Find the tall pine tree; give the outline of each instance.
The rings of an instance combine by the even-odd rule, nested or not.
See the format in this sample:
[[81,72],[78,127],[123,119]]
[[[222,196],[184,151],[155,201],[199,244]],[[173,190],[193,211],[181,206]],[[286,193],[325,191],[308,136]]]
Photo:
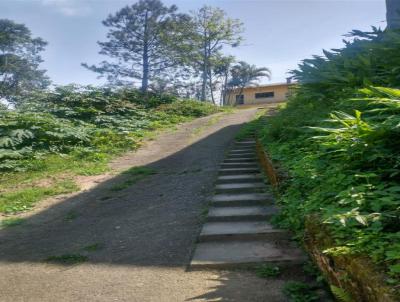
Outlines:
[[25,93],[35,89],[45,88],[50,82],[48,78],[45,74],[46,71],[39,68],[42,59],[40,55],[47,43],[40,38],[33,38],[31,32],[25,25],[16,23],[10,20],[4,19],[0,19],[0,99],[4,99],[12,103],[17,103],[20,96]]
[[104,42],[98,42],[101,48],[100,54],[108,56],[113,60],[109,61],[103,61],[97,66],[94,65],[90,66],[85,63],[82,65],[100,74],[100,76],[106,76],[110,82],[118,84],[126,82],[127,79],[137,79],[141,81],[141,88],[142,92],[147,92],[152,78],[158,77],[161,73],[177,64],[177,57],[171,45],[170,37],[177,37],[177,35],[170,35],[169,31],[180,27],[173,24],[185,19],[185,15],[177,14],[177,7],[173,5],[169,7],[164,6],[162,2],[158,0],[141,0],[130,6],[126,6],[113,15],[109,15],[103,24],[110,29],[107,35],[108,41]]

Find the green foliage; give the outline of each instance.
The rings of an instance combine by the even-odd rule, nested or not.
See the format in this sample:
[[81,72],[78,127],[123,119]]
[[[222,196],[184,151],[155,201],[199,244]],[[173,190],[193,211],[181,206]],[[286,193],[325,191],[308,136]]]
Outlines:
[[288,298],[290,302],[305,302],[318,301],[319,299],[318,295],[315,294],[310,286],[304,283],[295,281],[290,281],[285,284],[283,291],[284,293]]
[[238,133],[237,133],[235,137],[238,141],[239,140],[247,139],[253,135],[255,135],[258,131],[260,129],[265,125],[266,119],[264,116],[268,110],[264,109],[260,109],[262,110],[258,110],[256,115],[252,121],[248,123],[241,127]]
[[87,251],[88,252],[94,252],[100,250],[104,248],[104,244],[100,243],[93,243],[95,244],[91,244],[84,247],[83,250]]
[[114,14],[110,14],[103,23],[109,30],[107,36],[108,42],[97,42],[101,48],[100,54],[109,56],[111,60],[101,62],[99,66],[83,64],[83,66],[98,73],[102,76],[106,76],[109,81],[118,84],[128,80],[137,79],[142,80],[141,91],[148,91],[148,80],[153,80],[156,76],[177,64],[177,57],[175,49],[183,42],[171,37],[179,37],[181,40],[183,36],[179,34],[182,22],[181,19],[185,20],[189,18],[182,14],[177,14],[177,7],[174,5],[168,7],[158,0],[140,0],[136,3],[124,7]]
[[[75,185],[60,184],[52,178],[56,175],[63,174],[62,179],[68,178],[72,175],[92,175],[102,173],[108,170],[107,163],[115,156],[125,151],[137,148],[143,139],[152,135],[155,130],[169,127],[191,119],[221,111],[218,107],[194,101],[179,100],[167,95],[147,95],[150,101],[146,106],[142,105],[144,95],[138,91],[129,89],[113,90],[104,88],[84,87],[70,85],[58,87],[53,91],[35,92],[25,98],[16,109],[0,109],[0,182],[0,212],[16,212],[28,209],[41,199],[52,195],[69,192],[78,189]],[[52,180],[50,186],[35,185],[42,179]],[[134,177],[131,175],[125,187],[135,182],[137,177],[144,176],[139,174]]]
[[399,266],[400,262],[400,163],[400,90],[391,87],[400,86],[398,71],[400,67],[400,32],[388,31],[383,32],[375,29],[372,33],[353,32],[354,41],[347,43],[343,49],[325,52],[326,57],[306,60],[295,74],[301,83],[285,108],[279,111],[259,133],[274,161],[278,161],[290,175],[280,187],[282,212],[278,219],[280,225],[293,229],[300,239],[304,228],[305,217],[312,214],[324,222],[333,235],[335,244],[325,250],[326,254],[358,254],[367,255],[387,272],[391,280],[400,278]]
[[221,51],[225,46],[237,47],[242,41],[243,24],[237,19],[228,18],[224,11],[219,8],[215,8],[210,6],[205,5],[191,14],[191,19],[186,29],[185,35],[188,39],[183,44],[187,47],[181,47],[184,54],[184,59],[197,73],[201,74],[201,80],[200,99],[205,102],[208,96],[213,100],[213,89],[212,76],[219,71],[220,65],[224,59]]
[[337,287],[333,285],[330,286],[331,291],[337,300],[341,302],[352,302],[354,301],[348,293],[341,288]]
[[70,85],[57,87],[53,92],[36,92],[26,97],[23,103],[14,110],[0,110],[0,170],[7,171],[27,169],[28,165],[25,160],[37,159],[47,153],[66,154],[71,154],[76,158],[85,157],[95,161],[105,161],[109,154],[137,147],[145,132],[187,120],[191,118],[203,116],[220,111],[214,106],[194,101],[179,101],[170,96],[147,95],[146,107],[142,106],[144,95],[138,91],[125,89],[116,91],[104,88],[84,87]]
[[111,191],[120,191],[128,188],[139,181],[150,175],[156,174],[156,170],[146,167],[133,167],[123,172],[122,174],[127,176],[124,181],[115,185],[110,188]]
[[42,61],[40,55],[47,43],[40,38],[33,38],[30,31],[25,25],[16,23],[7,19],[0,19],[0,99],[5,99],[10,102],[16,102],[19,96],[32,90],[46,87],[49,83],[48,79],[45,75],[45,70],[40,70],[39,65]]
[[62,254],[64,255],[54,256],[47,257],[45,261],[47,262],[65,265],[69,265],[78,264],[84,262],[85,262],[89,259],[87,258],[89,257],[78,254]]
[[271,75],[271,71],[265,67],[257,67],[256,65],[252,65],[248,63],[243,61],[239,61],[238,63],[231,68],[231,78],[228,84],[230,88],[236,88],[240,90],[240,94],[244,87],[258,85],[260,78],[266,78],[270,79]]
[[10,218],[6,218],[1,220],[0,223],[0,229],[2,228],[11,227],[23,224],[25,220],[22,218],[16,218],[12,217]]
[[65,217],[64,220],[67,221],[71,221],[77,218],[78,216],[78,214],[74,211],[69,211]]
[[262,277],[260,278],[276,277],[280,275],[281,273],[281,269],[277,266],[273,266],[266,264],[263,265],[257,268],[256,272],[257,276]]
[[163,105],[158,107],[158,111],[164,113],[168,115],[177,116],[185,116],[200,117],[208,115],[219,112],[220,110],[219,108],[209,103],[205,103],[196,101],[178,101],[167,105]]
[[56,183],[51,186],[47,187],[42,187],[38,186],[25,188],[15,191],[0,193],[0,212],[7,213],[14,213],[27,210],[34,206],[36,202],[46,197],[60,194],[69,193],[78,190],[78,186],[73,181],[69,180],[65,180]]

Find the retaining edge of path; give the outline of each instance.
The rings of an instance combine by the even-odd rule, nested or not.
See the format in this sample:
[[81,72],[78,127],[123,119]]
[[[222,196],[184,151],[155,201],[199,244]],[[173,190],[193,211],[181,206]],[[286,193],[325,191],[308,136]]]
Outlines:
[[[306,217],[305,226],[305,232],[303,240],[304,247],[308,254],[319,268],[330,285],[341,288],[345,293],[349,293],[356,302],[393,302],[400,301],[400,291],[388,286],[385,281],[386,277],[380,270],[371,260],[366,257],[347,255],[326,255],[323,251],[332,246],[334,241],[327,228],[316,215],[311,215]],[[274,188],[277,189],[282,180],[268,153],[258,138],[256,138],[257,155],[261,164],[263,171]]]

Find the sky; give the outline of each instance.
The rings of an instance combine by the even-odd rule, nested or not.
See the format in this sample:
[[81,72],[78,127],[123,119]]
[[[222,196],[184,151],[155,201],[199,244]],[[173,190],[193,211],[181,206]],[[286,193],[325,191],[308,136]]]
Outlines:
[[[344,35],[353,29],[369,30],[372,26],[385,28],[385,0],[195,0],[163,0],[166,5],[176,4],[181,12],[189,12],[199,8],[205,4],[222,8],[229,17],[239,19],[245,24],[244,43],[237,49],[224,49],[226,53],[235,55],[238,59],[263,67],[268,67],[272,72],[271,81],[263,80],[264,83],[283,82],[289,76],[287,72],[295,68],[303,59],[322,54],[322,49],[338,48],[343,45]],[[41,65],[55,84],[66,84],[73,83],[102,85],[106,80],[97,78],[97,74],[82,67],[81,63],[95,64],[107,58],[98,54],[99,48],[96,41],[105,41],[107,30],[101,23],[110,13],[114,13],[124,6],[134,3],[136,1],[116,0],[0,0],[0,18],[6,18],[27,25],[35,36],[41,37],[49,43],[42,55],[44,61]]]

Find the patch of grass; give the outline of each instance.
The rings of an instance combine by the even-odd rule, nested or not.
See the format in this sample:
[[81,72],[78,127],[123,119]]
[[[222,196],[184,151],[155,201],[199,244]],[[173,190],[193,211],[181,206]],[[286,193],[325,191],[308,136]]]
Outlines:
[[149,175],[156,174],[156,173],[155,169],[148,167],[132,167],[122,172],[122,174],[128,175],[130,176],[145,175],[145,176]]
[[69,211],[65,217],[66,222],[67,221],[71,221],[77,218],[78,216],[78,214],[74,211]]
[[303,266],[303,272],[311,277],[315,278],[318,283],[320,283],[324,282],[324,278],[321,273],[321,272],[317,266],[312,262],[311,261],[307,261]]
[[204,221],[207,217],[209,212],[209,205],[206,205],[202,207],[201,212],[201,216]]
[[282,292],[286,295],[290,302],[306,302],[317,301],[319,300],[319,296],[315,293],[309,285],[301,282],[293,281],[291,281],[286,283]]
[[199,127],[193,130],[192,135],[191,133],[192,138],[193,136],[197,136],[201,134],[203,132],[209,127],[215,124],[221,119],[222,115],[217,115],[212,117],[207,121],[207,123],[206,124]]
[[7,218],[0,221],[0,228],[12,227],[15,226],[20,225],[26,221],[22,218]]
[[104,248],[104,244],[100,243],[93,243],[95,244],[91,244],[83,248],[83,250],[87,251],[88,252],[94,252]]
[[253,120],[245,124],[238,132],[235,137],[236,140],[241,140],[245,139],[254,134],[265,124],[265,115],[267,111],[267,109],[262,109],[258,110]]
[[73,192],[79,190],[79,188],[74,181],[70,180],[64,180],[46,187],[35,187],[25,188],[12,192],[0,193],[0,212],[5,213],[15,213],[25,211],[33,207],[35,203],[47,197]]
[[83,255],[77,254],[62,254],[64,255],[54,256],[47,257],[45,261],[47,262],[60,264],[67,265],[71,265],[80,263],[84,262],[88,260],[88,257]]
[[264,264],[262,265],[256,269],[256,275],[262,278],[276,277],[282,274],[281,270],[279,266],[274,266],[266,264]]
[[122,171],[122,175],[126,175],[127,177],[128,178],[121,183],[115,185],[110,188],[110,191],[120,191],[126,189],[139,181],[150,175],[156,174],[156,172],[154,169],[147,167],[133,167],[123,172]]

